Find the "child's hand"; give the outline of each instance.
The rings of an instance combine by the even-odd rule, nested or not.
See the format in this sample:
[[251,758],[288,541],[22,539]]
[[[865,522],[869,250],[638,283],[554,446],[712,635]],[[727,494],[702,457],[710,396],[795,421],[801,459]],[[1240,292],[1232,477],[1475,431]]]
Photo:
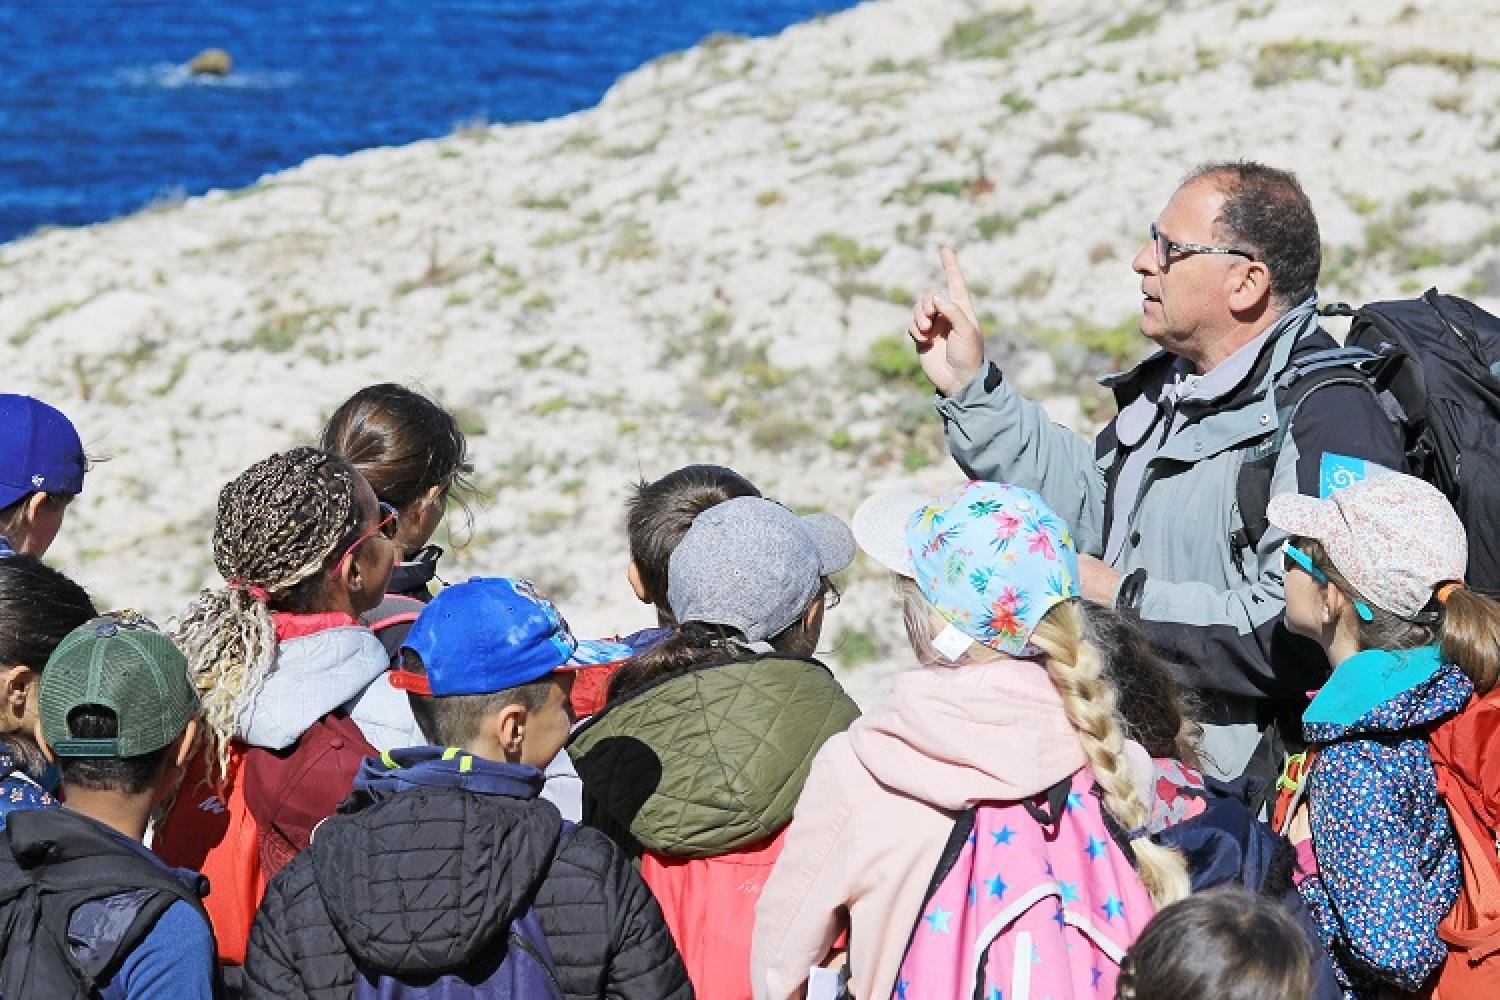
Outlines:
[[941,395],[948,396],[966,387],[978,373],[984,362],[983,342],[973,304],[953,250],[945,245],[939,250],[947,285],[947,298],[934,291],[924,294],[917,303],[907,332],[916,346],[923,370]]

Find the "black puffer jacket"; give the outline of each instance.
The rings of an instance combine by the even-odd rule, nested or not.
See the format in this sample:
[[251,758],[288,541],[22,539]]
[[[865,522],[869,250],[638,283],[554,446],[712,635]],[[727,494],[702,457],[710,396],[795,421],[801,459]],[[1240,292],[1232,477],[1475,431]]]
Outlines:
[[361,973],[416,979],[471,969],[503,948],[511,920],[533,900],[568,1000],[689,1000],[694,994],[657,902],[620,851],[603,835],[583,827],[570,832],[553,858],[562,822],[550,802],[495,792],[493,780],[512,780],[518,769],[474,759],[462,774],[457,760],[443,761],[430,749],[394,752],[397,770],[370,758],[349,802],[317,831],[312,845],[273,879],[255,920],[246,961],[247,998],[348,998]]

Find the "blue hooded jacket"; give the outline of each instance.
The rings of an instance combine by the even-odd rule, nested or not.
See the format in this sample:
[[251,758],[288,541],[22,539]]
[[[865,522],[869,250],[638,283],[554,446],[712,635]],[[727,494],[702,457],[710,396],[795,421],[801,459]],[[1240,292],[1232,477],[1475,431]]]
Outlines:
[[1309,790],[1310,817],[1318,871],[1299,886],[1349,997],[1373,995],[1381,985],[1417,990],[1440,966],[1447,952],[1436,927],[1455,902],[1460,885],[1460,862],[1448,816],[1438,793],[1425,737],[1435,725],[1463,708],[1474,689],[1460,669],[1440,661],[1436,646],[1396,652],[1367,649],[1340,664],[1303,716],[1306,741],[1319,747]]

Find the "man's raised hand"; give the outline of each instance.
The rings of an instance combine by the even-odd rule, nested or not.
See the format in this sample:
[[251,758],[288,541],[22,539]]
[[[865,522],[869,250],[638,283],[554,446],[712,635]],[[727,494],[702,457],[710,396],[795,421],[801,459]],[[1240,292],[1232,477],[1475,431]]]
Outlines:
[[951,247],[942,246],[940,256],[947,286],[947,295],[931,290],[918,299],[908,333],[916,346],[923,370],[941,395],[948,396],[966,387],[978,373],[984,362],[983,343],[975,311],[954,251]]

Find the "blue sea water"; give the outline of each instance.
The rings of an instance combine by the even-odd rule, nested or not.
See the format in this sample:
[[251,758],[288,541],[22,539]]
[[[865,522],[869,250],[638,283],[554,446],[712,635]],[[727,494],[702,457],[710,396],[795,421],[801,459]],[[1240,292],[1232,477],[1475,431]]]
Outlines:
[[[242,0],[0,0],[0,242],[47,224],[76,225],[112,218],[163,197],[248,185],[266,172],[292,165],[314,154],[342,152],[445,134],[461,123],[530,121],[562,115],[595,104],[618,76],[661,54],[692,46],[710,33],[771,34],[799,21],[854,5],[854,0]],[[233,55],[234,71],[224,79],[193,78],[184,68],[197,51],[221,46]]]

